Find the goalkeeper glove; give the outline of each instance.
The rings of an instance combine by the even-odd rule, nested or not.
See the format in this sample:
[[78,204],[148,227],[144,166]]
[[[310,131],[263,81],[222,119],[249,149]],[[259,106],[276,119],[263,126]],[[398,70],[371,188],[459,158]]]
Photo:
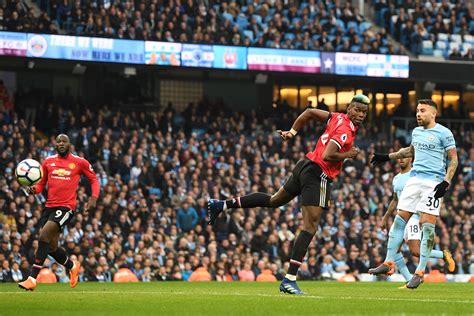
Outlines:
[[448,187],[449,187],[449,183],[447,181],[443,181],[437,185],[434,189],[435,192],[434,197],[436,199],[438,199],[444,196],[446,192]]
[[374,155],[371,160],[370,163],[373,165],[377,165],[377,164],[385,162],[390,160],[389,156],[388,154],[384,154],[374,153]]

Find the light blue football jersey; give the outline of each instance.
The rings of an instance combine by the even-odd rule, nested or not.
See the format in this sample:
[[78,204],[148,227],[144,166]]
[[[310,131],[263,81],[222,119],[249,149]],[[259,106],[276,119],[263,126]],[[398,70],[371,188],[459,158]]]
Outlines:
[[428,129],[421,127],[416,127],[412,133],[412,140],[411,144],[414,148],[414,158],[413,167],[411,171],[411,175],[416,177],[428,179],[436,181],[442,181],[446,175],[447,151],[452,148],[455,148],[455,141],[452,132],[447,128],[440,124],[436,124],[435,127]]
[[392,182],[393,191],[396,193],[398,198],[400,198],[402,191],[408,179],[411,177],[410,172],[406,172],[402,174],[402,173],[397,174],[393,179]]

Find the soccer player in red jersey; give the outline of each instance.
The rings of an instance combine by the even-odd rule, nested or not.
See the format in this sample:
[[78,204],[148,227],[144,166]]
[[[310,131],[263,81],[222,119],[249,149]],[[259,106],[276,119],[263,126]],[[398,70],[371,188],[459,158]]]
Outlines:
[[253,193],[225,201],[212,199],[208,201],[208,209],[209,223],[213,225],[220,213],[229,209],[240,208],[266,207],[277,208],[289,202],[297,196],[301,195],[301,200],[304,229],[299,234],[294,244],[289,269],[280,286],[280,291],[289,294],[304,294],[296,283],[296,276],[311,241],[317,230],[323,208],[328,209],[329,203],[331,182],[340,172],[344,160],[348,158],[355,158],[359,152],[353,145],[357,129],[365,119],[370,101],[365,95],[359,94],[354,96],[347,108],[347,114],[335,112],[331,113],[317,109],[307,109],[296,119],[290,131],[280,131],[280,135],[285,141],[293,138],[302,127],[310,120],[316,120],[327,123],[327,128],[319,139],[314,151],[308,153],[304,159],[298,161],[287,182],[273,195],[265,193]]
[[68,257],[65,250],[57,245],[62,228],[72,219],[76,206],[76,192],[81,175],[85,175],[88,179],[91,185],[92,191],[92,195],[82,212],[87,213],[89,209],[95,208],[100,190],[99,182],[89,162],[85,159],[70,153],[70,141],[68,136],[64,134],[59,134],[56,139],[56,148],[57,154],[48,157],[42,162],[43,177],[37,185],[25,188],[29,194],[34,194],[41,193],[47,184],[48,188],[48,197],[39,222],[42,228],[39,233],[39,245],[35,255],[34,262],[30,276],[24,281],[19,283],[19,287],[31,291],[36,288],[36,279],[48,254],[54,258],[58,263],[66,267],[70,273],[70,285],[72,289],[77,285],[80,266],[78,261],[71,261]]

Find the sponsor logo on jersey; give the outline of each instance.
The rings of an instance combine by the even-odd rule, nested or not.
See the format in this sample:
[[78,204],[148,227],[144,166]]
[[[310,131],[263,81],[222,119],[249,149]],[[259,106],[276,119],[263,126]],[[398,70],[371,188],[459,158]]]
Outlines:
[[71,175],[71,171],[70,171],[63,169],[57,169],[53,171],[52,174],[57,176],[60,177],[70,176]]
[[421,150],[429,150],[434,149],[437,147],[433,144],[429,144],[418,142],[414,142],[412,143],[415,148]]

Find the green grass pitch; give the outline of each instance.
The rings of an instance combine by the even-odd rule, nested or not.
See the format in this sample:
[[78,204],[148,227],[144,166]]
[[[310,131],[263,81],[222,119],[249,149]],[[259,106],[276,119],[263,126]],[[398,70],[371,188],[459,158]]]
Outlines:
[[0,315],[125,315],[129,316],[140,315],[269,315],[327,315],[331,314],[348,315],[474,315],[474,284],[458,283],[424,284],[417,290],[403,290],[397,289],[402,283],[348,283],[326,282],[300,282],[300,287],[308,294],[304,296],[279,295],[278,283],[221,283],[154,282],[150,283],[121,284],[107,283],[79,283],[75,289],[70,289],[67,283],[50,285],[40,284],[34,292],[26,292],[18,288],[16,284],[0,284]]

